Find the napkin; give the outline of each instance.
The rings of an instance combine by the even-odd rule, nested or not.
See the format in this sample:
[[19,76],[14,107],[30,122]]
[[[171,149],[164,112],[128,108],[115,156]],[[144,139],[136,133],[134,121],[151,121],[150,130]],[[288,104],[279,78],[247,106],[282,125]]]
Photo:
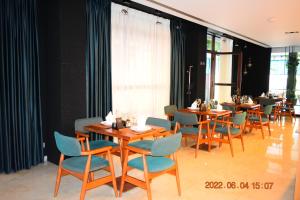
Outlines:
[[248,102],[249,104],[253,104],[253,100],[249,97]]
[[191,106],[191,108],[197,108],[198,103],[196,102],[198,101],[194,101]]
[[106,121],[109,122],[113,123],[114,121],[115,120],[113,115],[111,111],[110,111],[105,118]]
[[261,97],[265,97],[265,93],[263,92],[261,95]]
[[144,117],[138,117],[137,122],[137,127],[141,128],[145,127],[146,123],[146,118]]

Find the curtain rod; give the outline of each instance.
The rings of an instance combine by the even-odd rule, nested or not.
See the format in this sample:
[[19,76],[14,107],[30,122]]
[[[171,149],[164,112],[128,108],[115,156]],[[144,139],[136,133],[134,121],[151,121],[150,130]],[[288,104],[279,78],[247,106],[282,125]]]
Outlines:
[[224,30],[228,32],[232,33],[243,38],[245,38],[251,41],[266,47],[270,47],[268,48],[272,47],[262,42],[258,41],[254,39],[244,35],[228,29],[215,24],[197,17],[193,15],[187,13],[177,9],[164,4],[156,1],[154,0],[144,0],[157,5],[162,7],[180,14],[198,21],[201,22],[211,25]]

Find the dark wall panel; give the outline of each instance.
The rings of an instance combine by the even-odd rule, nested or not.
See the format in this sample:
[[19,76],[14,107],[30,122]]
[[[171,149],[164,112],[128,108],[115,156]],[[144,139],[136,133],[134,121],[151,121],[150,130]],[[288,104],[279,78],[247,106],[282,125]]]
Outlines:
[[243,73],[245,70],[245,66],[248,62],[250,57],[252,63],[252,67],[250,68],[247,67],[247,74],[242,73],[242,86],[241,93],[244,95],[250,95],[254,97],[258,96],[263,92],[267,92],[269,88],[270,61],[271,55],[271,48],[266,48],[247,42],[239,40],[234,41],[239,46],[235,46],[235,51],[243,51]]
[[59,158],[59,154],[54,140],[53,133],[56,130],[68,135],[74,136],[74,120],[78,118],[85,117],[86,113],[85,90],[85,74],[84,57],[86,33],[85,32],[85,0],[76,0],[71,2],[67,0],[38,0],[40,45],[41,79],[42,107],[43,116],[44,138],[46,144],[45,151],[49,161],[57,163]]
[[185,21],[183,25],[186,35],[186,72],[189,66],[193,66],[191,76],[191,94],[190,96],[186,94],[188,89],[188,73],[185,73],[185,106],[189,106],[196,98],[200,98],[203,100],[205,97],[205,72],[206,68],[205,64],[206,58],[207,31],[207,28],[194,23]]

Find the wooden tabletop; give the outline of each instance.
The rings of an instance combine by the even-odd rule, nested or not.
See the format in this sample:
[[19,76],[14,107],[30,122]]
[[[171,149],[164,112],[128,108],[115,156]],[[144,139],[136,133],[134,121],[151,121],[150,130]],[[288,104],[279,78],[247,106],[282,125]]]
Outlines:
[[114,129],[111,128],[99,123],[95,124],[92,124],[84,127],[85,129],[86,130],[92,132],[101,134],[109,136],[116,137],[123,140],[127,140],[128,141],[155,135],[165,130],[163,127],[153,126],[151,124],[151,129],[143,132],[136,132],[132,130],[129,128],[123,128],[118,130]]
[[226,102],[219,104],[223,106],[227,106],[236,107],[238,109],[255,109],[260,107],[260,104],[253,104],[255,103],[250,104],[246,103],[242,104],[238,104]]
[[215,117],[221,116],[228,115],[232,113],[232,111],[226,110],[216,110],[212,109],[214,110],[200,111],[199,109],[195,109],[183,108],[184,109],[180,109],[177,111],[184,112],[194,113],[198,115],[202,115],[217,116]]

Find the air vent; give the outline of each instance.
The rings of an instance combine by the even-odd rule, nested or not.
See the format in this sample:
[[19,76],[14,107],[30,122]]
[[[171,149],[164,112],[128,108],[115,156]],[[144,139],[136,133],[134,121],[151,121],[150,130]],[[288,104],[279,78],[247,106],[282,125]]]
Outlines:
[[292,31],[288,32],[285,32],[285,34],[298,34],[300,32],[298,31]]

